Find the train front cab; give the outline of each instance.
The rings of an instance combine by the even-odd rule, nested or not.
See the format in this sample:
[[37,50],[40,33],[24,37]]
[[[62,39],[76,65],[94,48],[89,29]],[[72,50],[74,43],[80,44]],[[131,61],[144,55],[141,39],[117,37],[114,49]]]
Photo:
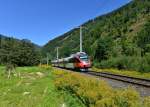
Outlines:
[[79,56],[78,58],[75,58],[75,63],[74,64],[75,68],[80,70],[81,71],[88,71],[88,70],[91,66],[91,62],[88,57],[85,58],[84,56],[84,58]]

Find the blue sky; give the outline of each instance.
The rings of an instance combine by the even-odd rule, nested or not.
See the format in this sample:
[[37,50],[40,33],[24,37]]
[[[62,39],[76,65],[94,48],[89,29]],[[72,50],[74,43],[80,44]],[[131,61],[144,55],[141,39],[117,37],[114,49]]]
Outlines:
[[0,34],[3,34],[8,36],[15,37],[21,39],[28,39],[39,45],[43,45],[49,41],[49,40],[53,39],[58,36],[59,36],[73,28],[95,17],[109,12],[122,6],[131,1],[132,0],[0,0]]

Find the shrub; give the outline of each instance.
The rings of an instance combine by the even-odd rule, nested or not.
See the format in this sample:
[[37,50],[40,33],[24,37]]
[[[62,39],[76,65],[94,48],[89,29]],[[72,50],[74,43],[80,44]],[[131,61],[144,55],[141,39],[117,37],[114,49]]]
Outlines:
[[149,107],[150,105],[150,95],[148,98],[147,96],[144,100],[144,107]]
[[130,70],[134,70],[142,72],[150,72],[150,56],[148,53],[147,55],[143,57],[141,57],[133,56],[135,57],[131,56],[133,57],[129,56],[125,56],[115,57],[114,59],[114,57],[108,60],[104,60],[99,63],[100,64],[95,64],[96,67],[101,68],[114,68],[121,69]]
[[[57,71],[52,72],[56,75],[55,83],[55,87],[56,86],[58,90],[65,91],[66,91],[75,96],[86,106],[89,107],[141,107],[148,107],[149,103],[148,104],[149,99],[145,99],[143,103],[140,99],[140,98],[139,94],[133,89],[129,87],[130,88],[124,89],[112,89],[106,82],[95,79],[96,78],[86,77],[85,76],[75,73],[70,73],[57,70]],[[143,105],[144,103],[144,106]]]

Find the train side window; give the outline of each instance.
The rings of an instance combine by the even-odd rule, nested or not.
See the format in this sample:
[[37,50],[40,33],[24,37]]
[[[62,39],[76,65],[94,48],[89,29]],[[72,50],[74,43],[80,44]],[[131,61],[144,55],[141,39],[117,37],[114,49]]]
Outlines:
[[69,63],[73,63],[74,61],[73,57],[72,59],[69,60]]
[[75,62],[78,63],[80,62],[79,59],[75,58]]

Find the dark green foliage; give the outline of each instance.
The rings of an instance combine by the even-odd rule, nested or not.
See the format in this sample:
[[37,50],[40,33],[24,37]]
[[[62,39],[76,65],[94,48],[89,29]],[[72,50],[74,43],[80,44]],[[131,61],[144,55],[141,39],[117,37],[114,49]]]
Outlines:
[[5,36],[0,35],[0,64],[11,64],[21,66],[30,66],[39,64],[40,57],[40,53],[37,48],[38,48],[37,46],[32,43],[28,40],[18,40],[13,38],[7,37],[3,37]]
[[[142,71],[150,71],[150,64],[148,60],[146,59],[149,59],[147,55],[149,55],[150,51],[150,0],[133,0],[128,4],[122,7],[121,8],[110,13],[96,18],[87,22],[87,23],[83,24],[87,29],[83,29],[83,50],[89,54],[99,67],[112,67],[120,69],[126,69]],[[43,55],[46,55],[47,52],[50,52],[52,60],[56,58],[56,47],[60,47],[60,57],[65,57],[69,55],[78,51],[79,51],[79,29],[74,29],[69,32],[47,43],[43,48]]]
[[138,45],[142,50],[143,48],[142,52],[142,56],[144,53],[144,56],[146,52],[150,52],[150,19],[145,25],[143,29],[138,33],[137,42]]
[[107,68],[116,68],[120,69],[133,70],[144,72],[146,72],[150,71],[150,66],[149,68],[150,64],[149,62],[150,60],[149,55],[148,55],[144,57],[134,56],[135,57],[127,56],[123,56],[111,58],[107,60],[103,60],[101,63],[95,64],[96,67]]
[[97,45],[95,51],[94,59],[97,59],[98,61],[105,60],[109,58],[109,52],[111,48],[112,44],[112,42],[111,38],[107,36],[108,37],[103,38],[105,37],[100,37],[97,42]]

